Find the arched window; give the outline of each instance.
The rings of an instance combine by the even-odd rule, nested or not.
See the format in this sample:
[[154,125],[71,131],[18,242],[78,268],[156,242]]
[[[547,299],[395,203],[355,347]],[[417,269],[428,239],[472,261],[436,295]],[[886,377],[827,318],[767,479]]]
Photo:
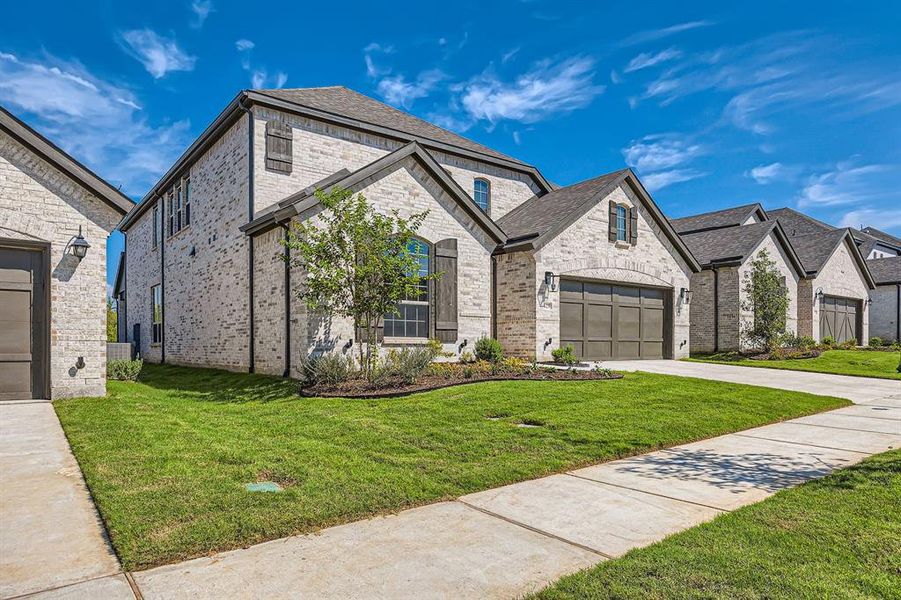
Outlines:
[[[428,281],[422,281],[418,286],[418,294],[411,294],[397,303],[398,313],[390,312],[384,316],[384,337],[429,338],[429,307],[431,299]],[[423,276],[428,276],[430,272],[430,260],[431,256],[429,243],[414,238],[408,245],[408,251],[417,261],[419,266],[418,275]]]
[[485,179],[478,178],[474,180],[473,198],[475,202],[484,212],[488,213],[490,204],[490,183]]

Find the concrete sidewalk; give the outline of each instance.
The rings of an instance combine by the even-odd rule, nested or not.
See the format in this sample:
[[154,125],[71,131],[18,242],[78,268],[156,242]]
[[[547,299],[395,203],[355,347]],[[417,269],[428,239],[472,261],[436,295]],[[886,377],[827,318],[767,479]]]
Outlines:
[[857,403],[870,402],[877,400],[893,406],[901,406],[901,380],[892,380],[775,369],[668,360],[636,360],[632,361],[603,361],[602,367],[622,371],[641,371],[768,387],[845,398]]
[[37,401],[28,403],[0,403],[0,550],[0,598],[15,597],[34,592],[45,591],[47,597],[63,598],[96,597],[134,599],[131,589],[106,538],[103,526],[52,406],[49,402]]
[[440,503],[324,530],[320,534],[294,537],[133,574],[144,598],[276,598],[512,598],[536,591],[556,579],[767,497],[780,490],[855,463],[869,455],[901,446],[901,406],[886,406],[881,401],[786,422],[465,496],[457,501]]

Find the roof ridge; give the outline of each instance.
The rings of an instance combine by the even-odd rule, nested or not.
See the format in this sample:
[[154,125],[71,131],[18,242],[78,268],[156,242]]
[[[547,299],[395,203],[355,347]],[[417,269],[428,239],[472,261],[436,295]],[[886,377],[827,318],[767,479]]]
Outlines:
[[671,220],[676,220],[700,217],[730,211],[734,211],[745,208],[749,208],[759,206],[762,210],[762,205],[758,202],[751,203],[710,211],[683,216]]

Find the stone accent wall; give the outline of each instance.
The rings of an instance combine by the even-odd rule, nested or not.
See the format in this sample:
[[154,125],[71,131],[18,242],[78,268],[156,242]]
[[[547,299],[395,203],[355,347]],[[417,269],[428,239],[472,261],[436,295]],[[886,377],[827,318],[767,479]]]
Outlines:
[[[456,238],[458,246],[457,282],[458,304],[458,341],[445,345],[445,350],[457,353],[463,340],[467,340],[470,351],[479,337],[491,335],[491,255],[496,243],[472,221],[463,208],[436,183],[415,158],[410,157],[387,172],[380,174],[380,178],[363,184],[361,190],[376,210],[383,212],[396,209],[405,217],[427,210],[428,214],[419,232],[420,237],[431,243],[450,238]],[[301,361],[310,354],[337,351],[348,352],[347,343],[355,338],[354,324],[348,319],[312,313],[296,295],[302,289],[304,274],[296,267],[291,273],[292,299],[291,366],[292,374],[296,377]],[[386,346],[403,345],[404,342],[386,339]],[[305,219],[318,217],[304,214],[298,217]]]
[[496,334],[497,339],[502,345],[507,355],[525,359],[534,359],[536,327],[536,268],[534,256],[529,252],[519,252],[496,256],[497,319]]
[[[191,190],[191,226],[168,238],[163,234],[165,248],[164,309],[165,362],[172,364],[215,367],[241,371],[249,369],[249,239],[238,229],[249,219],[247,118],[243,117],[190,166]],[[127,291],[129,333],[134,322],[141,322],[142,339],[150,340],[150,286],[156,282],[152,268],[143,264],[155,255],[148,251],[153,211],[146,211],[127,233],[128,284]],[[147,358],[154,361],[160,358],[154,349],[148,348]]]
[[[50,398],[79,396],[103,396],[106,392],[106,240],[122,216],[119,212],[83,188],[58,169],[4,133],[0,132],[0,238],[50,242]],[[65,251],[67,244],[78,233],[79,227],[91,247],[83,260],[79,261]],[[78,370],[75,365],[79,356],[84,357],[85,367]]]
[[[688,288],[691,270],[628,187],[619,186],[565,231],[535,253],[536,331],[533,347],[537,360],[551,360],[551,350],[559,346],[559,291],[549,290],[544,282],[544,272],[551,271],[558,275],[620,282],[636,285],[664,286],[673,290],[673,311],[671,317],[674,327],[672,355],[677,358],[689,355],[689,307],[684,305],[679,297],[679,290],[683,287]],[[633,246],[626,243],[612,243],[608,241],[609,204],[611,200],[618,203],[639,207],[637,244]],[[553,338],[553,343],[545,347],[545,340]]]
[[[814,337],[813,316],[814,289],[813,284],[813,279],[800,279],[798,286],[798,306],[797,331],[799,336]],[[819,324],[817,321],[817,336],[819,329]]]
[[[812,325],[812,335],[815,339],[820,340],[820,302],[815,297],[816,292],[821,290],[824,295],[856,299],[861,300],[862,320],[860,337],[858,344],[867,346],[869,337],[869,308],[866,301],[869,296],[869,290],[866,285],[863,274],[852,256],[847,239],[834,253],[831,258],[812,281],[812,292],[810,308],[810,321]],[[807,317],[800,312],[803,304],[799,303],[799,321]]]
[[872,303],[869,309],[869,336],[879,337],[886,341],[898,341],[898,324],[901,319],[901,308],[898,301],[901,284],[889,285],[877,286],[875,290],[870,290],[870,297]]
[[[748,296],[744,288],[752,270],[751,261],[757,258],[765,249],[770,259],[776,263],[775,267],[785,279],[788,295],[788,303],[786,323],[786,331],[796,334],[798,327],[797,319],[798,309],[798,275],[772,233],[770,233],[739,268],[739,278],[738,301],[740,307],[749,301]],[[747,328],[753,326],[754,315],[752,311],[740,309],[739,338],[739,348],[746,349],[749,345],[743,334]],[[724,349],[732,350],[737,348],[733,347]]]
[[[257,166],[255,173],[255,212],[259,212],[290,195],[331,175],[342,168],[354,171],[403,146],[403,142],[382,137],[259,106],[255,110],[254,149]],[[491,215],[495,220],[513,208],[532,197],[539,189],[528,175],[492,165],[431,150],[432,155],[450,174],[471,197],[473,192],[473,180],[479,176],[490,181],[492,204]],[[265,136],[266,122],[271,119],[286,121],[293,126],[293,167],[290,176],[265,169]]]
[[283,260],[284,248],[281,242],[284,237],[283,228],[277,228],[254,237],[254,310],[255,332],[255,372],[282,376],[285,366],[285,264]]

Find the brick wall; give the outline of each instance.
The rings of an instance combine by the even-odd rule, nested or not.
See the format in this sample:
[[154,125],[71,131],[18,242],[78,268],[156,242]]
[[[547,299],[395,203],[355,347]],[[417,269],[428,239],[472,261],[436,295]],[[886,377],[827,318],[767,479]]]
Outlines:
[[[52,398],[105,395],[106,385],[106,239],[123,215],[73,181],[65,174],[4,133],[0,132],[0,237],[50,242],[50,381]],[[83,260],[79,261],[64,251],[71,238],[78,234],[79,226],[91,247]],[[75,364],[79,356],[84,357],[85,367],[77,370]]]
[[901,308],[898,301],[901,284],[879,286],[870,291],[871,306],[869,308],[869,336],[875,336],[887,341],[898,340],[898,323],[901,318]]
[[281,257],[284,252],[284,247],[281,243],[284,237],[283,228],[277,228],[256,236],[253,240],[254,246],[254,295],[255,343],[255,372],[276,375],[283,375],[285,366],[285,264]]
[[529,252],[518,252],[496,256],[497,324],[496,337],[508,355],[526,359],[533,359],[535,355],[536,335],[536,268],[534,256]]
[[715,303],[715,276],[713,270],[705,270],[691,275],[692,301],[690,305],[690,344],[692,351],[698,353],[711,352],[715,350],[716,321],[712,309]]
[[[559,291],[548,290],[543,280],[545,271],[551,271],[558,275],[622,282],[635,285],[663,286],[672,289],[674,298],[671,317],[674,328],[672,353],[677,359],[689,354],[689,307],[684,305],[679,297],[679,290],[683,287],[688,288],[691,270],[644,208],[639,208],[637,245],[608,242],[609,201],[634,206],[641,204],[630,189],[620,186],[571,226],[535,254],[536,330],[533,347],[538,360],[549,360],[553,349],[559,346]],[[545,341],[553,337],[553,343],[545,347]]]

